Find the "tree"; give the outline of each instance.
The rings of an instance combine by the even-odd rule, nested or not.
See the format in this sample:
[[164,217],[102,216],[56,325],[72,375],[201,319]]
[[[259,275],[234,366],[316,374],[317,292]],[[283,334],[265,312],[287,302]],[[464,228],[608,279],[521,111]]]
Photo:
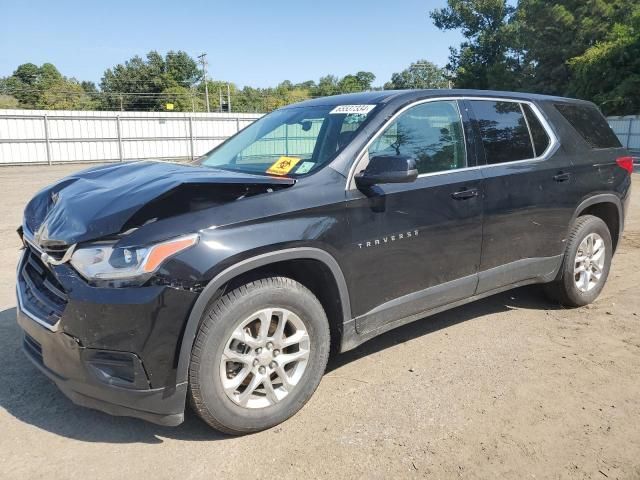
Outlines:
[[56,110],[89,110],[95,108],[95,103],[87,94],[79,83],[73,79],[58,78],[51,80],[43,90],[36,105],[37,109]]
[[91,81],[82,81],[81,80],[80,85],[85,92],[89,95],[98,95],[99,93],[98,89],[95,83]]
[[625,0],[520,0],[513,24],[517,45],[523,52],[522,56],[526,71],[523,87],[528,90],[547,94],[566,95],[576,90],[572,86],[572,70],[570,66],[572,59],[583,55],[586,51],[609,38],[616,24],[628,24],[634,6],[637,2]]
[[316,87],[313,91],[313,96],[325,96],[334,95],[340,93],[339,86],[338,88],[339,80],[337,76],[331,75],[327,75],[320,78]]
[[399,73],[394,73],[390,81],[384,84],[384,89],[417,89],[440,88],[447,88],[448,82],[445,71],[433,63],[426,60],[418,60],[410,65],[408,68]]
[[572,78],[570,86],[572,93],[579,97],[591,99],[600,106],[605,113],[623,115],[640,113],[640,43],[640,6],[637,6],[630,16],[628,22],[615,24],[605,40],[587,49],[582,55],[575,57],[569,61],[569,67],[572,74]]
[[0,109],[15,109],[19,108],[19,103],[18,99],[10,95],[0,93]]
[[181,112],[196,111],[204,111],[206,108],[204,96],[194,89],[181,86],[172,86],[163,90],[160,99],[164,108],[167,109],[167,104],[173,104],[173,111]]
[[31,63],[19,65],[10,77],[4,81],[4,91],[18,102],[18,108],[41,109],[71,109],[80,110],[96,108],[96,104],[75,79],[64,77],[52,63],[45,63],[39,67]]
[[457,50],[452,48],[449,67],[454,70],[456,87],[522,90],[553,95],[576,96],[596,102],[607,113],[637,113],[640,66],[638,62],[638,39],[640,35],[637,18],[639,6],[637,0],[519,0],[515,8],[504,0],[448,0],[448,7],[430,13],[435,25],[442,29],[460,29],[465,39]]
[[32,63],[26,63],[19,66],[7,80],[6,85],[7,93],[18,99],[21,108],[34,108],[40,95],[40,92],[37,86],[40,70],[38,66]]
[[348,74],[338,81],[337,88],[340,93],[348,93],[372,90],[372,84],[376,77],[372,72],[360,71],[354,75],[352,74]]
[[163,91],[180,87],[190,88],[201,76],[196,62],[186,53],[182,51],[169,51],[164,57],[154,50],[146,54],[146,59],[136,56],[125,62],[105,71],[101,81],[101,87],[106,108],[120,108],[130,110],[164,110],[166,102],[163,98]]
[[370,90],[373,88],[372,85],[376,78],[375,74],[371,72],[363,71],[359,71],[355,75],[359,83],[363,90]]
[[456,88],[477,88],[512,89],[516,87],[516,77],[511,73],[517,66],[517,60],[510,49],[513,44],[513,33],[509,23],[516,9],[505,0],[447,0],[448,7],[432,11],[430,15],[437,28],[444,30],[460,29],[466,39],[458,49],[451,48],[448,69],[454,72]]

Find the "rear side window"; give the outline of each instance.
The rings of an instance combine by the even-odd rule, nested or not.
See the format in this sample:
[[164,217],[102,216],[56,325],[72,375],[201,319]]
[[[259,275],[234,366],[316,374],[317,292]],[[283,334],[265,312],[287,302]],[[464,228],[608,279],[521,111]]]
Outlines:
[[595,106],[589,105],[565,104],[555,104],[556,108],[592,148],[620,148],[622,145],[609,125],[606,120]]
[[530,105],[526,104],[521,104],[526,116],[534,146],[534,152],[536,157],[541,156],[547,149],[550,143],[550,139],[546,131],[540,121],[538,117],[533,111]]
[[535,157],[531,138],[524,115],[519,103],[514,102],[474,100],[469,102],[477,119],[486,156],[486,164],[495,164],[530,159]]

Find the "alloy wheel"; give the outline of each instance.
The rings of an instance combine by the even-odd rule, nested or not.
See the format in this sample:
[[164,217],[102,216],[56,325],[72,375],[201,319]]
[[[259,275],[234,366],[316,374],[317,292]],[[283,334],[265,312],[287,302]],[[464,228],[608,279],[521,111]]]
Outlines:
[[310,351],[310,339],[304,323],[297,314],[283,308],[266,308],[254,313],[239,324],[226,342],[220,362],[219,372],[225,394],[236,404],[246,408],[262,408],[274,405],[286,397],[296,386],[306,370]]
[[577,287],[581,292],[588,292],[597,286],[603,274],[605,259],[605,245],[604,241],[600,235],[596,233],[591,233],[583,239],[578,248],[575,259],[574,268],[574,280]]

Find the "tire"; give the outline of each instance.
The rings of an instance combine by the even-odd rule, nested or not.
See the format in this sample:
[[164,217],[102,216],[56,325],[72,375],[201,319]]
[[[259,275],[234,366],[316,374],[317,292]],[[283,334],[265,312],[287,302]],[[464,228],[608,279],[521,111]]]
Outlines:
[[[552,283],[545,285],[547,296],[565,306],[572,307],[579,307],[592,303],[598,297],[604,286],[608,277],[613,252],[611,236],[608,227],[600,218],[590,215],[584,215],[576,219],[568,237],[563,263],[558,278]],[[580,259],[586,258],[583,254],[589,250],[583,242],[588,242],[588,237],[595,241],[599,246],[599,239],[603,244],[604,252],[598,257],[596,247],[592,249],[595,254],[593,258],[589,257],[587,262],[583,261],[577,264]],[[588,280],[586,275],[591,274],[593,279],[599,270],[600,277],[596,279]],[[602,256],[601,268],[597,268]],[[590,262],[593,267],[585,268]],[[577,257],[579,251],[581,256]]]
[[[325,371],[330,349],[330,334],[328,321],[320,302],[306,287],[291,279],[283,277],[271,277],[250,282],[239,287],[212,303],[205,313],[193,346],[189,372],[189,394],[192,407],[207,424],[223,433],[240,435],[268,429],[288,419],[304,406],[316,389]],[[299,339],[298,344],[286,345]]]

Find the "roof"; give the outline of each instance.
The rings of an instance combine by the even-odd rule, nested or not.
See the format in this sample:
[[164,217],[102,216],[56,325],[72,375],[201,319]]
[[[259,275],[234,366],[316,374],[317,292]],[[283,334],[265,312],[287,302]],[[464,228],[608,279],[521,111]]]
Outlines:
[[296,107],[319,106],[354,105],[367,104],[383,104],[388,103],[392,100],[411,101],[434,97],[484,97],[505,98],[540,101],[562,101],[581,102],[581,100],[523,92],[516,92],[485,90],[455,89],[418,89],[414,90],[394,90],[372,91],[337,95],[315,98],[290,105],[286,108]]

